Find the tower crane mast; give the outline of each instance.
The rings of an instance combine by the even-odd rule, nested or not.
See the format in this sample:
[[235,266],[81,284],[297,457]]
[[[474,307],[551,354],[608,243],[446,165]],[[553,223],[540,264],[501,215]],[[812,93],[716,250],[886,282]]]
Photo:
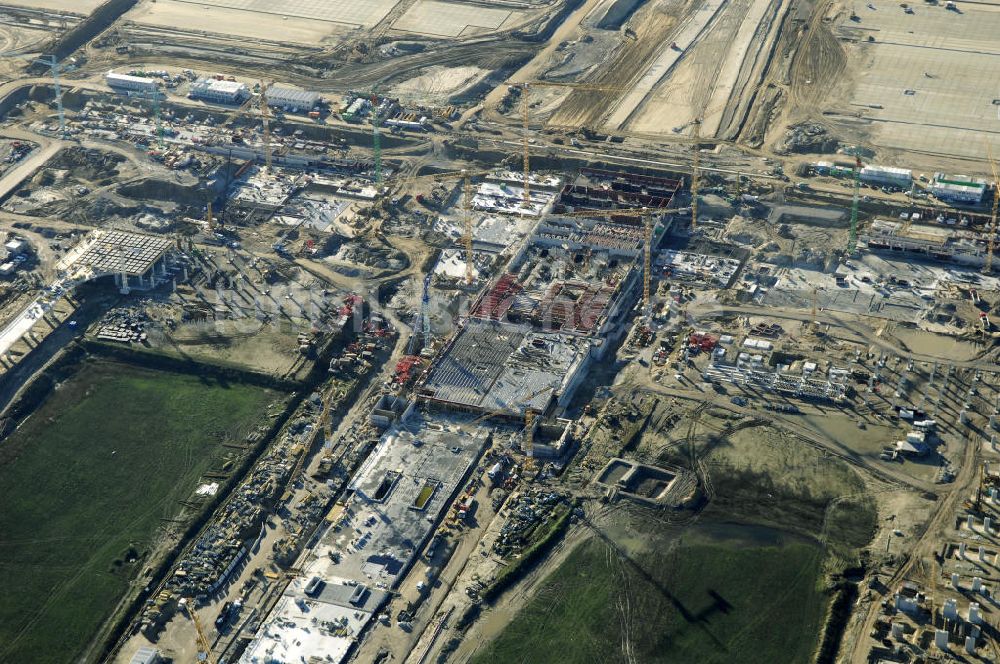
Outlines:
[[855,154],[854,182],[848,247],[847,249],[849,254],[855,252],[857,241],[858,215],[858,211],[860,195],[860,178],[862,167],[860,156]]
[[692,233],[696,230],[697,226],[700,179],[700,148],[699,144],[701,121],[699,118],[694,121],[694,137],[695,141],[693,146],[692,163],[692,176],[690,185],[691,203],[691,229]]
[[651,255],[655,225],[652,218],[653,214],[684,213],[682,212],[694,211],[690,208],[654,209],[642,208],[607,210],[595,210],[577,211],[560,215],[570,217],[640,217],[643,221],[644,238],[643,247],[643,307],[645,312],[649,312],[651,301],[651,265],[652,259]]
[[473,226],[472,221],[472,204],[471,181],[469,173],[467,171],[463,173],[463,217],[464,227],[463,240],[465,252],[465,281],[466,285],[471,285],[474,280]]
[[993,185],[994,193],[987,239],[987,255],[984,264],[983,272],[988,273],[992,272],[992,266],[997,222],[998,206],[1000,206],[1000,178],[996,164],[992,154],[992,150],[989,144],[987,144],[987,152],[994,180]]
[[371,94],[372,112],[371,120],[373,129],[373,155],[376,185],[380,187],[383,183],[382,156],[380,126],[379,107],[378,96],[374,92]]
[[270,170],[272,163],[272,152],[269,117],[269,107],[267,101],[267,90],[270,84],[270,81],[261,81],[260,110],[262,121],[265,161],[266,167]]
[[522,134],[523,190],[523,207],[526,212],[530,209],[530,118],[529,93],[531,88],[538,87],[567,88],[573,90],[608,92],[622,92],[627,90],[628,88],[595,84],[547,81],[533,81],[516,83],[521,89],[521,109],[523,128]]
[[195,628],[198,646],[204,655],[204,661],[210,664],[216,664],[212,655],[211,648],[211,644],[198,617],[194,607],[194,603],[193,599],[184,599],[183,605]]

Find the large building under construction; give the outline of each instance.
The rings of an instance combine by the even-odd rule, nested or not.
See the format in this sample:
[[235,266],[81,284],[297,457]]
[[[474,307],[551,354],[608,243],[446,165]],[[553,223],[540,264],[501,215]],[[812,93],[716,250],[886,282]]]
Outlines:
[[642,290],[642,268],[636,263],[646,241],[644,225],[581,217],[550,217],[537,224],[536,231],[506,269],[475,301],[461,329],[438,354],[419,386],[418,398],[443,406],[482,413],[496,413],[520,420],[528,411],[544,413],[567,405],[592,363],[604,357],[620,340],[627,327],[626,319]]

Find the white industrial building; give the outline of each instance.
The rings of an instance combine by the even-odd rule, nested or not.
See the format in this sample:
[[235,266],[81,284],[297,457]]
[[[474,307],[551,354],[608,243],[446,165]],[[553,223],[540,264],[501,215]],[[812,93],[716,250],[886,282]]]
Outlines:
[[903,189],[909,189],[912,185],[912,172],[907,169],[869,165],[862,168],[860,175],[860,180],[865,183],[880,186],[891,186]]
[[214,79],[210,78],[198,78],[191,86],[188,96],[195,99],[199,99],[213,103],[234,104],[240,103],[249,97],[250,93],[248,86],[240,82]]
[[149,78],[117,73],[112,70],[105,75],[106,84],[110,87],[115,89],[147,93],[154,93],[158,91],[159,87],[159,81],[153,78]]
[[986,192],[986,181],[981,179],[963,175],[947,175],[943,173],[935,173],[934,178],[927,187],[927,191],[940,200],[954,203],[977,204],[981,202]]
[[311,111],[320,101],[320,97],[319,93],[295,88],[272,85],[266,90],[266,98],[268,106],[280,108],[287,110],[292,110]]

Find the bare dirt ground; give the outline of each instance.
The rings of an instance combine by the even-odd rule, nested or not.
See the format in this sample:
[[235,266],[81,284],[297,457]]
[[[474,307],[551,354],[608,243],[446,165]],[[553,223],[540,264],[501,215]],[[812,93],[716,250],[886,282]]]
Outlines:
[[690,4],[671,0],[658,0],[642,6],[630,20],[629,27],[635,31],[635,39],[625,39],[593,70],[586,83],[625,89],[605,92],[585,90],[572,92],[550,120],[549,125],[563,127],[594,127],[600,124],[608,111],[627,89],[628,83],[643,73],[647,65],[665,45],[669,45],[669,36],[680,18],[689,8]]
[[613,133],[671,136],[691,133],[696,120],[703,119],[701,135],[734,138],[758,94],[758,87],[771,61],[770,57],[789,3],[778,0],[731,0],[721,1],[650,0],[640,3],[618,30],[603,28],[608,3],[593,3],[579,20],[568,21],[533,62],[519,73],[519,81],[530,67],[532,74],[608,88],[554,93],[537,87],[528,101],[538,116],[554,108],[547,125],[560,128],[601,127]]
[[54,11],[84,15],[88,15],[106,0],[4,0],[3,5],[7,5]]
[[349,33],[351,28],[347,25],[290,16],[280,17],[280,35],[276,34],[275,17],[271,16],[265,18],[261,14],[222,7],[215,7],[168,0],[159,0],[158,2],[141,4],[126,15],[125,19],[140,25],[195,33],[223,31],[230,35],[256,39],[272,40],[277,38],[286,41],[312,45],[323,44]]
[[392,92],[402,98],[419,99],[422,104],[446,103],[450,97],[463,91],[482,81],[490,72],[485,69],[474,66],[460,66],[456,67],[431,67],[416,77],[408,80],[394,87]]

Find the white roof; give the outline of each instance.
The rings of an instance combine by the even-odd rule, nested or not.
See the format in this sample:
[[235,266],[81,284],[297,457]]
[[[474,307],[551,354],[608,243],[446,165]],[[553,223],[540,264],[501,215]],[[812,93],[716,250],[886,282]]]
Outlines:
[[151,87],[155,87],[158,86],[158,80],[151,78],[118,73],[112,70],[106,73],[106,79],[109,83],[116,82],[132,82],[147,85]]
[[196,91],[209,90],[221,93],[234,94],[248,89],[246,84],[235,81],[230,81],[204,78],[200,78],[192,86],[192,90]]
[[881,173],[900,176],[911,177],[912,173],[912,170],[895,167],[868,165],[861,170],[863,174]]
[[224,81],[214,80],[209,86],[211,89],[222,92],[235,93],[247,88],[246,84],[234,81]]
[[964,183],[942,182],[936,181],[928,188],[934,191],[944,191],[967,192],[981,194],[985,189],[986,185],[983,183]]
[[270,86],[266,92],[266,96],[269,103],[296,103],[302,106],[310,106],[314,105],[318,102],[320,97],[319,93],[295,88],[280,86]]

